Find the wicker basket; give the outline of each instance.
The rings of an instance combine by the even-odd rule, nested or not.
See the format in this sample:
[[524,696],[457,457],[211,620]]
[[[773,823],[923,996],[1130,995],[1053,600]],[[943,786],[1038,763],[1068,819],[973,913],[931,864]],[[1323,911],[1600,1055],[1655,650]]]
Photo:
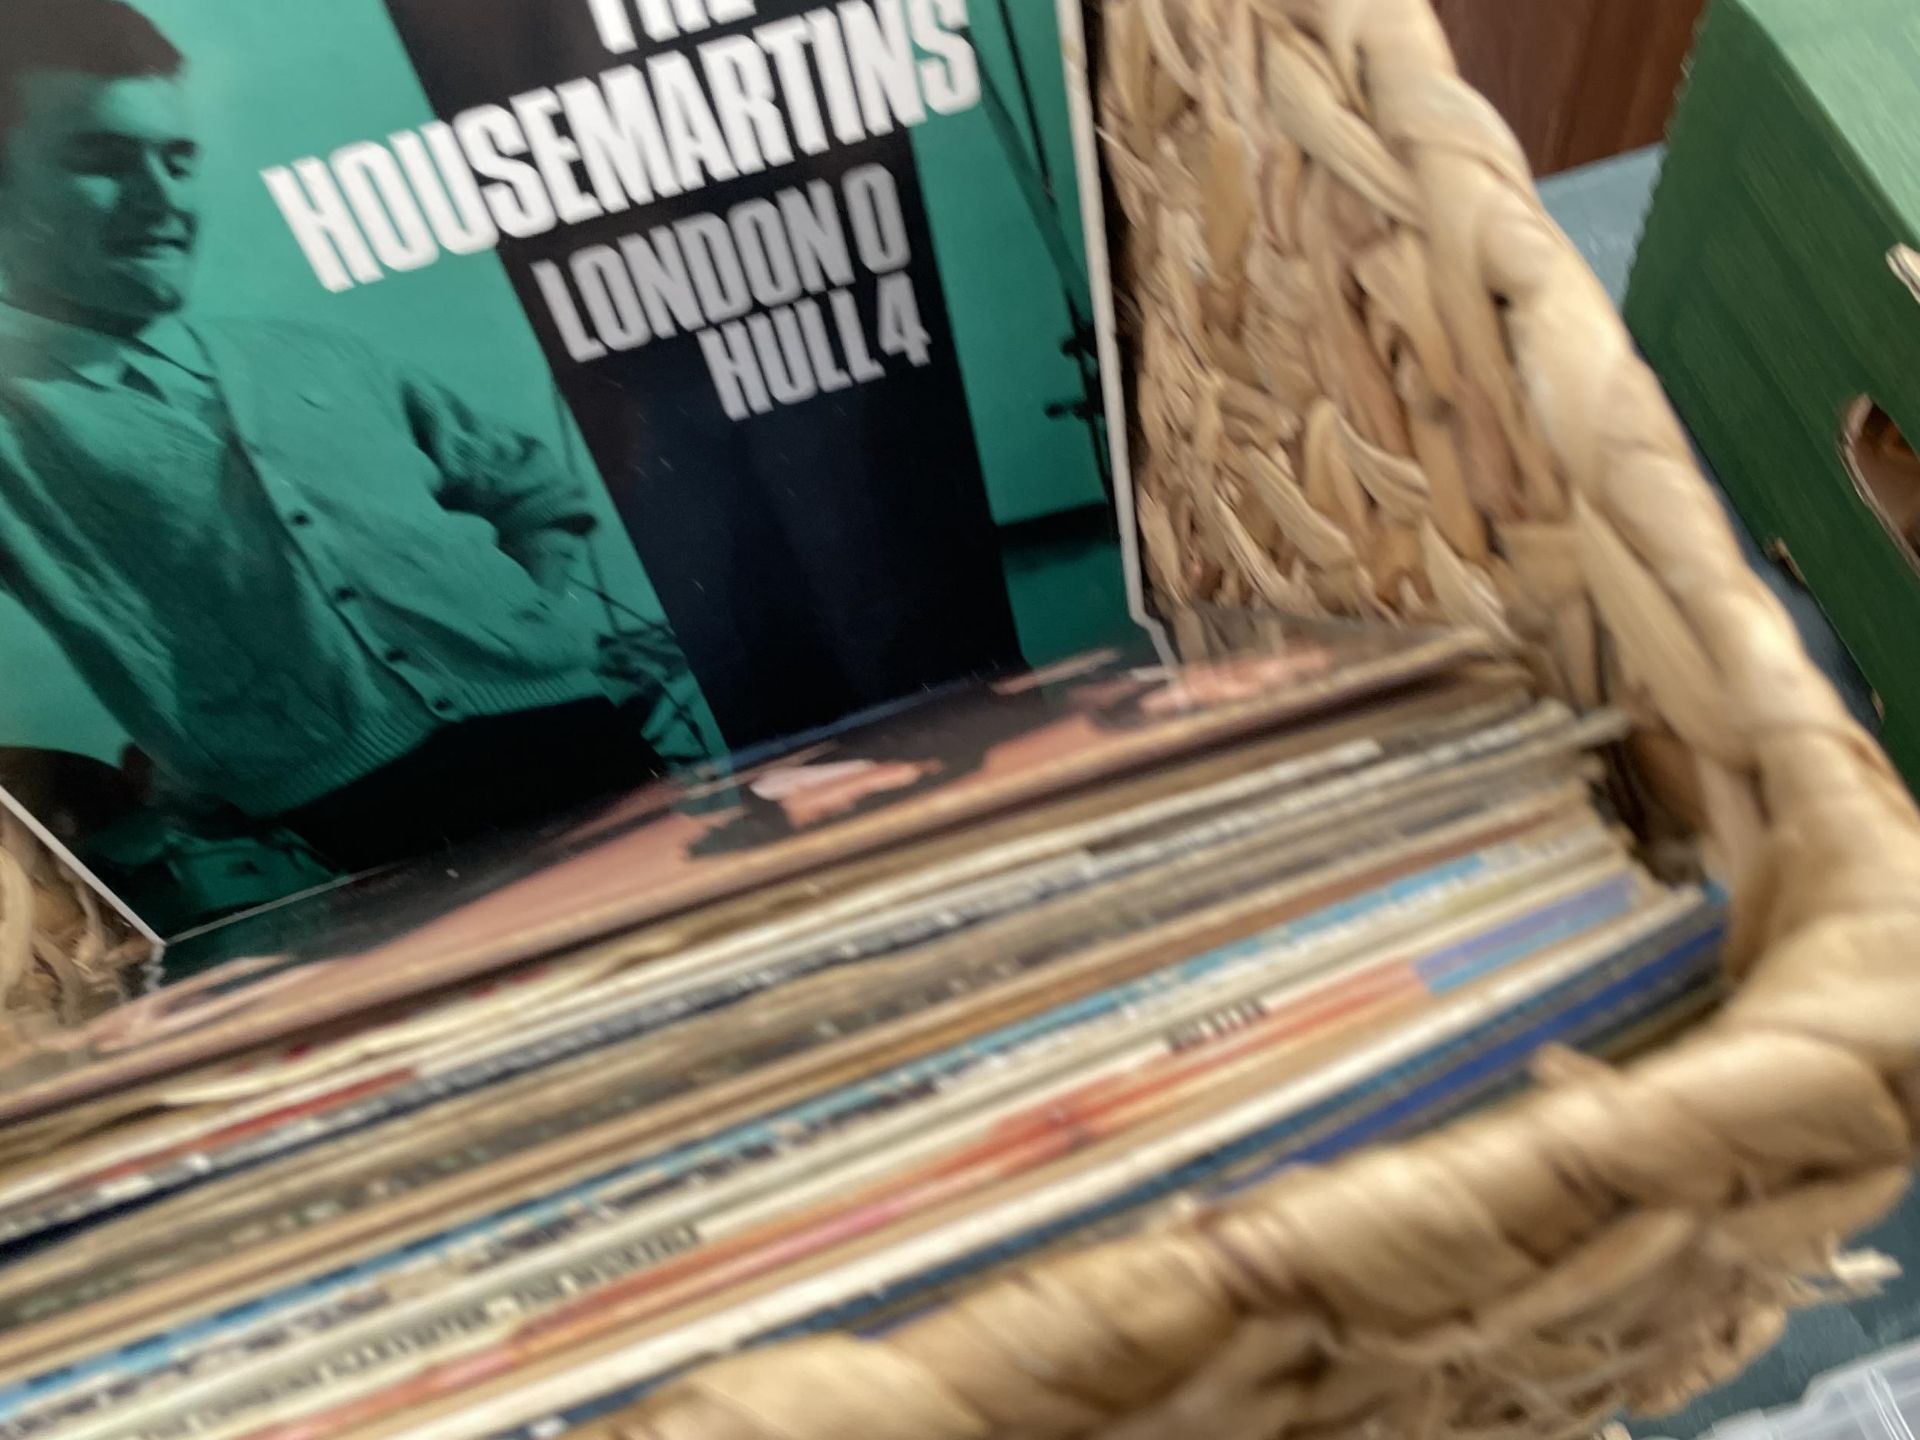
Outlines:
[[106,907],[82,878],[69,871],[14,814],[0,804],[0,1058],[53,1027],[77,1025],[130,998],[140,968],[148,958],[148,945]]
[[1734,890],[1737,997],[1706,1028],[1625,1072],[1571,1056],[1545,1056],[1529,1098],[1416,1143],[1285,1177],[1243,1203],[1045,1264],[874,1341],[826,1337],[750,1352],[699,1371],[598,1429],[635,1440],[1042,1440],[1269,1440],[1293,1436],[1538,1437],[1585,1434],[1617,1406],[1658,1410],[1730,1372],[1774,1335],[1785,1308],[1860,1280],[1834,1243],[1885,1211],[1904,1188],[1920,1094],[1920,818],[1888,766],[1803,654],[1786,614],[1748,571],[1653,378],[1636,359],[1608,300],[1541,209],[1517,144],[1489,107],[1458,78],[1426,0],[1108,0],[1100,87],[1108,163],[1128,224],[1123,256],[1135,357],[1139,509],[1154,585],[1169,598],[1466,619],[1507,638],[1569,696],[1622,703],[1639,719],[1641,775],[1701,836]]
[[1459,618],[1506,637],[1568,695],[1623,704],[1638,719],[1641,777],[1696,829],[1735,894],[1736,997],[1712,1023],[1624,1073],[1571,1055],[1545,1057],[1527,1100],[1410,1145],[1287,1176],[1243,1204],[1047,1264],[874,1341],[827,1337],[749,1353],[705,1368],[605,1428],[633,1440],[944,1440],[1096,1436],[1103,1440],[1270,1440],[1294,1436],[1537,1437],[1586,1435],[1617,1407],[1658,1412],[1728,1374],[1774,1337],[1788,1305],[1844,1290],[1874,1268],[1836,1259],[1835,1242],[1882,1214],[1904,1189],[1920,1097],[1920,824],[1907,792],[1804,654],[1788,617],[1745,564],[1654,378],[1637,359],[1608,298],[1539,205],[1519,146],[1488,104],[1460,80],[1427,0],[1106,0],[1099,93],[1106,159],[1125,218],[1122,320],[1132,333],[1139,516],[1153,586],[1168,599]]

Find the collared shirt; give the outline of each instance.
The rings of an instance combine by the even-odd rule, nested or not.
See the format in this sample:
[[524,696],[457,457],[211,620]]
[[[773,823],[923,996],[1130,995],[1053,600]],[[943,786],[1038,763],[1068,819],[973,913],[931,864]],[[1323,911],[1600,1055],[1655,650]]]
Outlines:
[[593,524],[582,487],[533,440],[481,418],[455,396],[344,334],[276,322],[164,322],[128,341],[0,306],[0,582],[42,622],[136,743],[181,783],[263,817],[299,807],[402,756],[447,723],[604,695],[594,671],[596,620],[584,597],[544,591],[508,552],[549,529],[584,534]]

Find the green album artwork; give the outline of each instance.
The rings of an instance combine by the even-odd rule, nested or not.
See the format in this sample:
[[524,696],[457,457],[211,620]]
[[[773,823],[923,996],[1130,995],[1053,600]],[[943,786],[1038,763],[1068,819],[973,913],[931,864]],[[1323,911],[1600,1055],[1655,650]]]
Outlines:
[[383,0],[0,0],[0,782],[163,933],[178,933],[353,873],[598,802],[683,766],[807,732],[927,689],[1101,644],[1128,628],[1060,34],[1052,7],[1018,0]]

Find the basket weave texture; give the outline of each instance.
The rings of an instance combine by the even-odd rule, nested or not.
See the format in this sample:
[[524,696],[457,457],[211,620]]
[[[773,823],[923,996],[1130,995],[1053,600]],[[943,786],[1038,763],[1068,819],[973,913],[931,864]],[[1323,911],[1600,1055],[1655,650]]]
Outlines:
[[1904,1190],[1920,1100],[1920,816],[1888,764],[1805,655],[1785,611],[1749,570],[1669,408],[1597,282],[1542,209],[1512,133],[1458,74],[1427,0],[1106,0],[1099,93],[1105,156],[1124,216],[1121,319],[1131,338],[1139,517],[1152,585],[1165,599],[1466,621],[1506,639],[1568,697],[1621,704],[1636,718],[1642,778],[1695,829],[1734,893],[1734,999],[1681,1043],[1622,1071],[1568,1054],[1542,1057],[1537,1090],[1521,1102],[1407,1145],[1288,1175],[1243,1202],[1039,1266],[875,1340],[817,1338],[709,1365],[603,1428],[628,1440],[1043,1440],[1279,1440],[1283,1437],[1547,1437],[1587,1435],[1619,1407],[1655,1414],[1734,1371],[1777,1334],[1785,1308],[1870,1280],[1873,1264],[1836,1258],[1836,1242],[1883,1214]]
[[68,871],[16,816],[0,806],[0,1057],[50,1028],[77,1025],[130,998],[131,975],[144,958],[146,948],[79,877]]

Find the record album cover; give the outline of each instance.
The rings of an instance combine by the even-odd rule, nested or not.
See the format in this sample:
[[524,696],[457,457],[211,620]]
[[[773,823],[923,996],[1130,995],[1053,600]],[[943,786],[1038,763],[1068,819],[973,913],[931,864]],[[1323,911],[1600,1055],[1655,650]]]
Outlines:
[[136,0],[9,0],[0,7],[0,778],[0,787],[53,793],[66,844],[167,935],[700,759],[779,739],[956,679],[1043,663],[1109,640],[1127,621],[1059,23],[1050,5],[996,0]]
[[1092,652],[1044,670],[953,688],[809,740],[771,757],[656,784],[508,838],[384,871],[217,928],[204,941],[230,958],[198,975],[110,1013],[84,1030],[52,1038],[0,1073],[0,1116],[15,1118],[396,1001],[830,863],[1197,750],[1426,677],[1482,649],[1471,633],[1422,634],[1304,623],[1264,632],[1260,649],[1191,666],[1164,665],[1149,645]]

